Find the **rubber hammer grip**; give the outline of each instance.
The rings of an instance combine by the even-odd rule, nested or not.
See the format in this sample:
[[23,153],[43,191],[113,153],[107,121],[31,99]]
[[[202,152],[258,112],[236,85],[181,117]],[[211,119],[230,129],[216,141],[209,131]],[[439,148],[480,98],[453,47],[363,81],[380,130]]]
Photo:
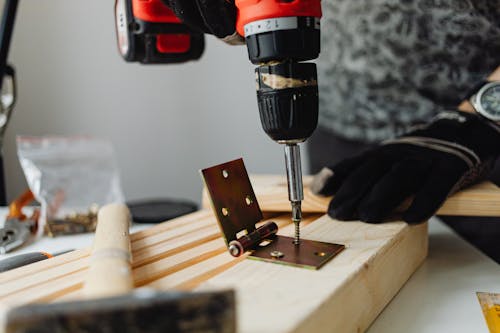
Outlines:
[[126,205],[122,204],[109,204],[101,208],[98,213],[98,218],[93,247],[90,259],[89,270],[84,283],[84,293],[86,297],[103,297],[119,295],[128,292],[133,289],[133,280],[131,270],[131,249],[129,233],[130,219],[130,213]]

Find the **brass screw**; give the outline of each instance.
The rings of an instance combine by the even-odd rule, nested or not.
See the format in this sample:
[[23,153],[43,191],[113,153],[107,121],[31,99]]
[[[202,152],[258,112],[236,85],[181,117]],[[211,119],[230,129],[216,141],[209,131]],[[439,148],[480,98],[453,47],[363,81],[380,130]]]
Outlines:
[[93,204],[88,208],[87,212],[79,213],[75,211],[71,212],[67,215],[59,219],[55,219],[47,223],[46,227],[46,231],[48,235],[52,237],[57,235],[64,234],[80,233],[81,232],[86,231],[86,232],[95,230],[95,228],[97,221],[97,213],[99,209],[99,205]]

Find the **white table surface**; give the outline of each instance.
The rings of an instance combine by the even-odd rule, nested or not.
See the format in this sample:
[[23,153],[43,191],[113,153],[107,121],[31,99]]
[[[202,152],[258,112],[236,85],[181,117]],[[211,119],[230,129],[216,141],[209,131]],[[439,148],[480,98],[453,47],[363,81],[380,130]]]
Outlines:
[[429,224],[429,254],[426,260],[371,326],[368,333],[415,333],[430,332],[479,333],[488,331],[481,309],[476,296],[477,291],[493,292],[500,293],[500,266],[457,235],[437,218],[432,218]]
[[[488,332],[481,309],[476,297],[476,291],[496,292],[500,293],[500,266],[458,236],[448,227],[434,217],[429,224],[429,254],[426,260],[379,316],[369,329],[367,333],[411,333],[438,332],[471,333]],[[45,237],[12,253],[0,256],[0,260],[9,256],[34,251],[43,251],[51,253],[71,249],[76,249],[90,246],[92,241],[92,234],[77,235],[52,238]],[[136,224],[132,226],[132,232],[152,226],[145,224]],[[0,221],[4,220],[6,209],[0,207]]]

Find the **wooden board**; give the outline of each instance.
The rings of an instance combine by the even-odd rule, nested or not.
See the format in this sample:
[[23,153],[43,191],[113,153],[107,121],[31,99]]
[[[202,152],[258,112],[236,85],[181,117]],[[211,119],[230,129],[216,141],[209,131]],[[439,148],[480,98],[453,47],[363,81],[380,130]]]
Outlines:
[[[463,190],[451,196],[447,200],[439,210],[436,215],[472,216],[500,216],[500,188],[491,182],[483,182]],[[288,198],[286,178],[284,176],[266,175],[255,175],[250,177],[262,212],[286,212],[290,211],[290,205]],[[312,180],[312,176],[304,176],[304,200],[302,204],[302,208],[303,212],[317,213],[325,213],[332,197],[323,197],[315,195],[310,191],[309,186]],[[203,192],[202,204],[205,209],[210,207],[206,191]]]
[[247,260],[203,283],[197,290],[212,290],[216,288],[235,288],[237,297],[237,308],[240,332],[364,332],[404,284],[424,259],[427,253],[427,224],[411,227],[401,222],[382,225],[370,225],[359,222],[342,222],[334,221],[327,216],[324,216],[304,228],[304,238],[346,244],[347,249],[319,271],[312,271],[279,265],[270,265],[264,266],[259,262]]
[[[304,214],[303,238],[346,244],[347,249],[318,271],[314,271],[231,257],[227,252],[214,218],[210,211],[199,211],[131,235],[135,287],[145,286],[161,290],[206,290],[234,288],[237,294],[238,332],[363,332],[392,298],[424,259],[427,252],[427,225],[412,227],[400,222],[380,225],[371,225],[358,222],[339,222],[318,214]],[[81,295],[82,280],[88,266],[89,250],[83,249],[0,274],[0,306],[7,307],[34,302],[49,302],[79,299]],[[280,234],[292,235],[293,227],[290,223],[290,216],[286,214],[272,219],[280,226]]]

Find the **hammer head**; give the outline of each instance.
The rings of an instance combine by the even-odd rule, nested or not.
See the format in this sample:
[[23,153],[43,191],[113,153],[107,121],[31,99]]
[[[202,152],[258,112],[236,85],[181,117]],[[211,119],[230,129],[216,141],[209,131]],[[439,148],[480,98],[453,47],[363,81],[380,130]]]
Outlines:
[[139,289],[128,295],[109,298],[96,299],[46,304],[31,304],[13,308],[7,311],[4,318],[4,333],[77,333],[92,332],[121,333],[206,332],[228,333],[236,331],[236,321],[235,298],[233,290],[223,291],[196,293],[173,292],[163,293],[145,289]]

